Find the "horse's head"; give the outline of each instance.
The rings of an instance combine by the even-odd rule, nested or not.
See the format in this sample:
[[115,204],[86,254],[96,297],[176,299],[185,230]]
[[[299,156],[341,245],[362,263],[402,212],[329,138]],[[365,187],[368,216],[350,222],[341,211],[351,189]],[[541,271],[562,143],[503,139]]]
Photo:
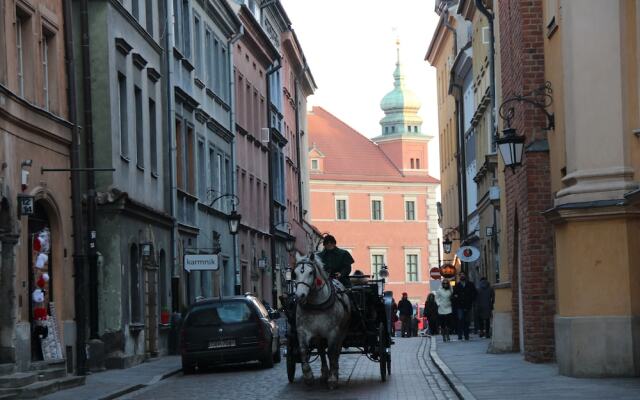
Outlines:
[[305,256],[296,255],[297,262],[294,270],[295,294],[301,304],[304,304],[311,293],[321,288],[327,281],[327,279],[322,262],[314,253],[309,254],[311,255]]

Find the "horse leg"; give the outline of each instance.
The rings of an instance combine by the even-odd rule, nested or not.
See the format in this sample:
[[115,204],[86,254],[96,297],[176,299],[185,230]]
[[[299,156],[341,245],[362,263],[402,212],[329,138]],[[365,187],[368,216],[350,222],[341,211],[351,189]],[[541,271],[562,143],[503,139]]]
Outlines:
[[310,352],[310,339],[299,331],[299,338],[300,356],[302,365],[303,377],[305,384],[309,385],[313,385],[313,373],[309,364]]
[[321,378],[323,382],[327,382],[327,381],[329,377],[329,369],[327,363],[327,356],[324,344],[320,346],[318,350],[321,361],[322,366],[321,367]]
[[339,359],[341,348],[341,342],[342,342],[339,338],[335,337],[329,340],[328,351],[329,362],[330,366],[328,382],[329,389],[334,389],[338,386],[339,370]]

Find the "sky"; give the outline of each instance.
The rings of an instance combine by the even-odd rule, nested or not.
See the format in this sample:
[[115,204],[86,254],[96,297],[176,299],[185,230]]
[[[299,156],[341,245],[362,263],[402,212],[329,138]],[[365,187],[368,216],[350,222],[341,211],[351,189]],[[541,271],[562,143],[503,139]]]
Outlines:
[[375,137],[381,133],[379,122],[384,115],[380,107],[381,98],[393,88],[393,75],[396,59],[396,38],[400,38],[401,54],[407,84],[417,95],[422,102],[420,113],[424,121],[422,128],[423,133],[433,136],[429,144],[429,171],[432,176],[439,177],[436,72],[424,59],[439,17],[434,12],[435,0],[281,0],[299,40],[319,90],[309,98],[309,106],[321,106],[367,137]]

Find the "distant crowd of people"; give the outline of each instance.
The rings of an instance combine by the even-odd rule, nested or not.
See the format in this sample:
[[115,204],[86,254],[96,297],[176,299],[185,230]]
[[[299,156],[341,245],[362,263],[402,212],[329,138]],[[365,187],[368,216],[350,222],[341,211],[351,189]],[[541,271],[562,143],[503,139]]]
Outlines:
[[[465,273],[461,272],[458,277],[458,281],[453,286],[450,280],[444,279],[440,288],[434,293],[429,294],[425,303],[421,316],[426,319],[425,328],[428,335],[434,335],[441,334],[445,342],[450,340],[450,334],[457,333],[458,340],[469,340],[472,314],[475,316],[474,331],[481,337],[491,338],[491,318],[495,297],[494,291],[485,276],[481,278],[478,288],[472,282],[468,281]],[[403,293],[402,298],[397,304],[393,302],[393,320],[394,326],[398,319],[401,323],[401,337],[417,336],[418,331],[418,316],[412,304],[408,299],[407,293]]]

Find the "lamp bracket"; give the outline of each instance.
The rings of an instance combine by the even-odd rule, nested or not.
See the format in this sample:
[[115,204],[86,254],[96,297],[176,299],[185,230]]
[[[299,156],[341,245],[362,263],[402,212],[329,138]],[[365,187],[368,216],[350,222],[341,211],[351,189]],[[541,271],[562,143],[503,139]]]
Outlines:
[[213,198],[210,203],[208,207],[213,207],[214,203],[218,200],[222,198],[228,197],[233,199],[233,208],[235,211],[235,209],[240,203],[240,201],[237,195],[231,193],[227,193],[221,194],[216,197],[213,197],[218,193],[222,193],[212,188],[207,190],[207,198]]
[[515,113],[514,107],[510,104],[516,102],[520,103],[522,102],[530,104],[539,109],[544,113],[547,118],[547,125],[546,130],[551,130],[555,129],[555,117],[553,113],[549,113],[546,109],[553,104],[552,89],[551,84],[548,80],[544,85],[525,95],[521,95],[517,94],[506,99],[499,107],[499,115],[506,123],[507,127],[511,127],[511,123],[514,117]]

